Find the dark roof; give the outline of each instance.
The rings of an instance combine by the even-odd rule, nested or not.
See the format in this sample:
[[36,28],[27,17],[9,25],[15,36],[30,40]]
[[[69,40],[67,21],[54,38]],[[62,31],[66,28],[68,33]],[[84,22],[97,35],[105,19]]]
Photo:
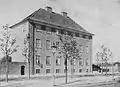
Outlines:
[[120,65],[120,62],[116,62],[113,64],[117,64]]
[[[94,34],[92,34],[87,31],[82,27],[74,21],[69,17],[67,17],[69,16],[65,17],[60,14],[53,12],[51,12],[51,13],[47,11],[44,9],[40,8],[40,9],[36,11],[24,19],[23,21],[28,20],[28,19],[36,21],[36,20],[49,23],[50,25],[50,23],[60,25],[58,26],[63,26],[64,27],[73,29],[79,31],[93,35]],[[10,27],[12,27],[16,25],[16,24],[12,26]],[[18,22],[17,24],[19,24]]]

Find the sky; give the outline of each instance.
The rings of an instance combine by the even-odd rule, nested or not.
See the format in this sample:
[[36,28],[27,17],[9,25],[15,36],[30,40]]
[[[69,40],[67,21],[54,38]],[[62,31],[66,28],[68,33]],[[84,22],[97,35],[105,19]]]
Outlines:
[[7,24],[11,25],[16,23],[23,19],[32,13],[40,8],[45,8],[46,6],[50,6],[52,7],[54,12],[61,13],[62,11],[66,11],[67,12],[69,17],[70,17],[79,24],[83,27],[88,31],[94,34],[96,35],[93,38],[93,45],[92,43],[93,49],[93,62],[95,62],[95,54],[99,49],[102,44],[105,44],[105,46],[109,47],[113,53],[114,62],[115,61],[120,61],[120,46],[119,48],[120,42],[119,38],[120,36],[120,14],[120,0],[0,0],[0,27],[6,24]]

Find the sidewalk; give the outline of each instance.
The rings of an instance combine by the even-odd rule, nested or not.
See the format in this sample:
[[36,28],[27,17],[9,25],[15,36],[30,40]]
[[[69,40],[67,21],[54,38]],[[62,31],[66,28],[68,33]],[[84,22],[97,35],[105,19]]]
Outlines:
[[[83,85],[81,86],[87,85],[98,84],[103,83],[101,84],[106,83],[107,83],[113,80],[113,77],[109,76],[108,77],[104,76],[95,76],[91,77],[86,77],[72,78],[68,78],[68,84],[65,84],[65,78],[61,78],[55,79],[55,83],[56,87],[71,87],[69,86],[74,87],[72,86],[76,87],[78,85]],[[38,79],[34,80],[29,80],[15,81],[11,81],[7,83],[6,82],[2,82],[1,85],[3,87],[41,87],[39,86],[46,87],[53,87],[53,79],[44,80]],[[114,78],[118,78],[116,77],[118,76],[114,77]]]

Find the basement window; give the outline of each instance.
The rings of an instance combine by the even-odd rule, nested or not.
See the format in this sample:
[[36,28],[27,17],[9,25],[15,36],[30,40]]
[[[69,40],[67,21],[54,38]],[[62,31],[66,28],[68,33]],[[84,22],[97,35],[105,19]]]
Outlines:
[[36,69],[36,73],[40,73],[40,69]]

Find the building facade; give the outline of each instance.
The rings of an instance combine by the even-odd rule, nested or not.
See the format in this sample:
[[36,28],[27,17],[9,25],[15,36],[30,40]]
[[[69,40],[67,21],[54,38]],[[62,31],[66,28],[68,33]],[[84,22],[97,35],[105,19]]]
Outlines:
[[[69,17],[68,16],[66,12],[62,12],[62,14],[60,14],[53,12],[51,7],[46,7],[45,9],[41,9],[41,8],[30,15],[26,18],[20,22],[10,27],[13,29],[14,29],[20,33],[19,37],[22,37],[22,41],[20,41],[24,43],[24,37],[28,37],[29,45],[30,51],[29,49],[30,55],[30,70],[32,74],[49,74],[53,73],[57,74],[61,74],[65,72],[64,60],[62,52],[60,52],[56,50],[54,55],[51,46],[53,46],[53,43],[55,43],[55,45],[60,45],[60,41],[58,35],[59,34],[63,35],[65,34],[70,35],[71,33],[74,35],[74,39],[76,39],[78,45],[80,58],[78,59],[80,60],[74,60],[73,68],[73,72],[76,73],[80,73],[91,72],[92,70],[92,36],[94,35],[88,32],[83,28],[75,22]],[[68,61],[68,73],[72,72],[71,71],[71,66],[69,60]]]

